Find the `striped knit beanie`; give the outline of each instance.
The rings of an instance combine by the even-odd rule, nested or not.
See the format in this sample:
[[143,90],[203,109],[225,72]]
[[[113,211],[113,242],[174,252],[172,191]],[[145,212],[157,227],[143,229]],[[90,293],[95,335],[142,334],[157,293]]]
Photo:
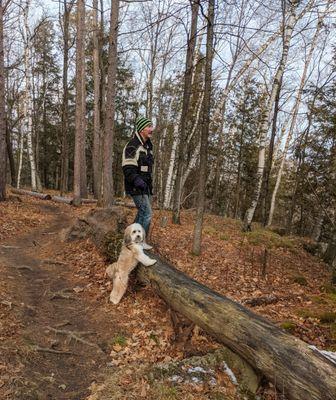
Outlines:
[[139,133],[145,128],[150,125],[152,125],[152,121],[144,117],[139,117],[136,122],[136,128],[138,133]]

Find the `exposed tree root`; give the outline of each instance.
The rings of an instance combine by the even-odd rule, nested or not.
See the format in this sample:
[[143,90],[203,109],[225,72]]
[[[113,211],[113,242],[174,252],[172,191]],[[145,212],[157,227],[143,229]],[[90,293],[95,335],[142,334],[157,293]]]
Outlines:
[[36,351],[41,352],[45,352],[55,354],[72,355],[76,355],[75,353],[68,351],[56,350],[51,348],[47,348],[41,347],[37,345],[34,345],[33,348]]
[[90,335],[97,334],[94,332],[80,332],[70,331],[58,329],[52,328],[54,327],[47,326],[47,329],[57,334],[68,336],[71,342],[72,339],[76,341],[91,347],[93,347],[97,349],[102,352],[104,351],[96,344],[86,340],[81,337],[83,335]]
[[68,293],[67,295],[67,292],[69,292],[73,293],[73,290],[70,288],[66,288],[56,292],[52,292],[50,293],[51,297],[49,298],[50,300],[61,299],[72,300],[76,300],[76,297],[75,297]]

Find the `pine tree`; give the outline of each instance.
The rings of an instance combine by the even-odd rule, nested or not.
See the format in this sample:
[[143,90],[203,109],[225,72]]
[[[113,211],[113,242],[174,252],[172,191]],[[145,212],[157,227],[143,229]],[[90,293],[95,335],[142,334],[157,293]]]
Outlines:
[[33,78],[35,83],[33,89],[34,94],[33,119],[34,132],[36,147],[36,157],[37,167],[43,186],[47,188],[57,188],[59,183],[59,174],[60,168],[59,164],[60,142],[59,131],[60,127],[59,108],[60,107],[58,95],[60,80],[60,69],[57,62],[56,54],[54,48],[56,36],[53,24],[51,20],[45,20],[40,26],[33,40]]

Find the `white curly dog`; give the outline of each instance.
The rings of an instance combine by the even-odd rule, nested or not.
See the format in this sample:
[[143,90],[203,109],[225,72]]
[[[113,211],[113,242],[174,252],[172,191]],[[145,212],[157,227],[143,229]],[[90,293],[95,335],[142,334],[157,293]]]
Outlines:
[[146,266],[154,265],[157,261],[147,256],[143,250],[151,249],[152,247],[145,243],[145,232],[142,226],[138,223],[134,223],[125,228],[124,237],[122,248],[118,260],[114,263],[108,266],[105,273],[113,280],[113,288],[110,295],[110,301],[114,304],[118,304],[125,293],[127,288],[129,275],[139,262]]

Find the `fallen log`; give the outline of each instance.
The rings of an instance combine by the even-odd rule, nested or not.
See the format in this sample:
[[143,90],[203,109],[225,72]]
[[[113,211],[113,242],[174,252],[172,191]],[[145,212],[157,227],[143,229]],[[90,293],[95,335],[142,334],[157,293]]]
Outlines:
[[297,400],[336,400],[336,365],[300,340],[280,329],[270,322],[237,303],[213,291],[182,273],[157,256],[153,257],[157,259],[157,263],[152,267],[145,267],[141,265],[138,268],[138,276],[142,282],[150,284],[158,294],[162,298],[174,309],[187,317],[230,349],[238,354],[276,386],[278,390],[290,399]]
[[[25,195],[29,195],[35,197],[45,200],[50,200],[61,203],[66,204],[73,205],[74,203],[74,199],[69,197],[65,197],[56,195],[51,195],[38,192],[35,192],[22,189],[10,188],[12,189],[10,189],[13,194]],[[96,204],[98,200],[94,199],[80,199],[80,204]]]
[[82,204],[95,204],[99,201],[97,199],[81,199]]
[[72,205],[73,204],[73,200],[72,198],[59,196],[54,195],[54,196],[51,197],[51,200],[56,202],[60,202],[60,203]]
[[[58,202],[67,204],[74,205],[74,199],[69,197],[56,196],[52,196],[51,199],[52,200]],[[78,199],[78,204],[76,205],[85,204],[96,204],[98,200],[94,199]]]
[[[152,286],[158,295],[172,308],[196,324],[247,362],[260,375],[264,376],[276,386],[279,392],[283,393],[291,400],[336,400],[336,364],[326,358],[316,350],[311,348],[304,342],[287,333],[265,319],[226,297],[217,293],[187,276],[159,257],[151,253],[151,257],[157,258],[157,263],[152,267],[137,266],[137,276],[141,281]],[[85,225],[90,225],[88,233],[92,234],[95,243],[108,255],[109,244],[120,241],[121,225],[115,221],[111,226],[111,231],[100,235],[102,219],[106,225],[108,215],[105,210],[95,210],[86,218]],[[114,213],[110,210],[115,219],[120,219],[119,210],[116,206]],[[117,239],[113,242],[113,228]],[[96,224],[98,229],[96,235],[95,230]]]
[[12,193],[20,195],[27,195],[39,198],[43,200],[50,200],[51,198],[52,197],[48,194],[41,193],[37,192],[34,192],[22,189],[10,188],[12,189],[10,189]]

